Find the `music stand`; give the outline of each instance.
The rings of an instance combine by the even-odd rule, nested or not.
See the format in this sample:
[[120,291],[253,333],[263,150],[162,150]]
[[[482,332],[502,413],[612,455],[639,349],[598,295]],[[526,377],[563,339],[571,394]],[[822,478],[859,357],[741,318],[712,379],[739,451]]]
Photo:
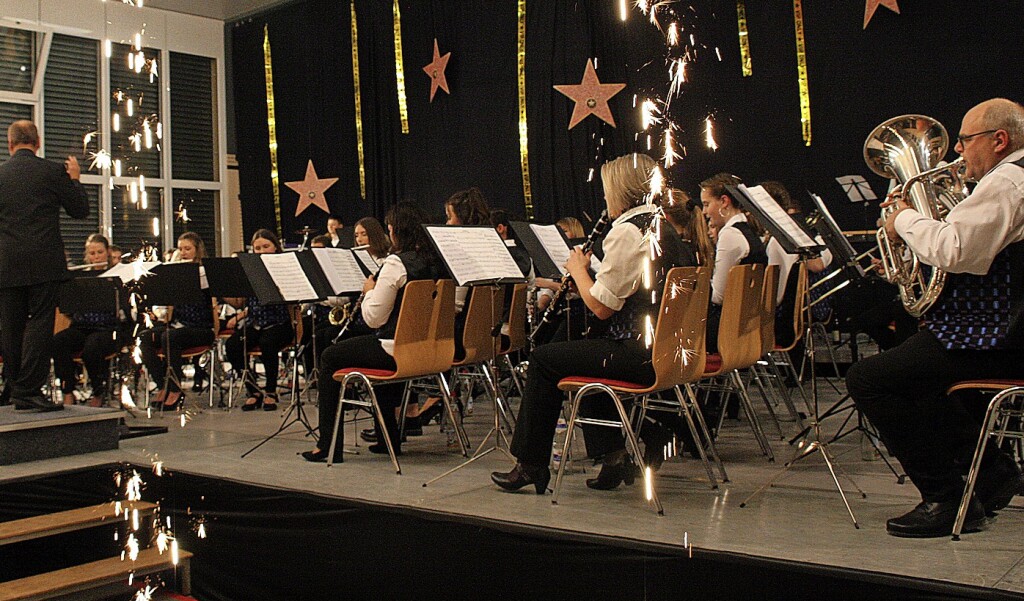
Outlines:
[[[255,294],[237,257],[224,257],[220,258],[207,258],[203,260],[203,265],[207,278],[211,296],[215,298],[245,298]],[[248,369],[249,361],[245,360],[240,382],[242,387],[247,380],[255,385],[255,378]],[[247,331],[242,328],[243,356],[248,356]],[[227,405],[230,409],[234,395],[234,385],[233,381],[229,386]],[[223,390],[220,390],[220,403],[223,407]],[[236,319],[236,329],[240,326]]]
[[[795,220],[760,186],[749,188],[742,185],[725,187],[729,196],[743,208],[754,215],[777,240],[787,253],[801,255],[804,260],[815,257],[822,248],[805,228]],[[822,457],[855,527],[859,530],[859,525],[838,478],[837,469],[848,479],[852,480],[833,460],[828,445],[822,436],[820,428],[818,394],[814,361],[815,345],[808,321],[805,344],[805,351],[810,361],[811,375],[811,396],[813,400],[813,417],[811,425],[805,429],[799,442],[797,455],[785,464],[783,470],[774,476],[756,490],[741,503],[740,508],[745,507],[748,502],[787,473],[799,461],[816,453]]]
[[[487,226],[423,226],[446,268],[458,286],[496,287],[500,285],[522,283],[527,281],[505,244],[494,228]],[[502,452],[512,461],[517,461],[510,451],[510,443],[501,427],[500,420],[507,404],[502,397],[493,361],[500,338],[501,316],[493,313],[494,304],[492,303],[491,323],[496,325],[491,334],[492,346],[492,358],[481,365],[485,378],[490,383],[493,403],[493,421],[491,427],[472,456],[457,466],[424,483],[424,487],[459,470],[496,450]]]
[[[113,332],[113,338],[117,352],[120,352],[121,322],[120,282],[107,278],[101,278],[99,272],[80,271],[73,273],[72,277],[61,284],[58,294],[58,306],[61,312],[67,315],[91,312],[110,312],[112,306],[115,319],[115,326]],[[114,373],[109,373],[108,398],[113,399],[113,387]],[[129,410],[121,403],[122,409]]]
[[[243,270],[259,302],[263,304],[290,304],[308,302],[317,302],[331,295],[330,284],[312,250],[290,253],[240,255],[239,259]],[[296,393],[298,352],[297,345],[292,349],[296,353],[293,368],[293,378],[290,404],[277,430],[240,456],[245,457],[296,423],[300,423],[306,430],[308,436],[314,436],[315,431],[304,411],[302,397]],[[296,322],[292,325],[296,332],[302,313],[296,313]]]

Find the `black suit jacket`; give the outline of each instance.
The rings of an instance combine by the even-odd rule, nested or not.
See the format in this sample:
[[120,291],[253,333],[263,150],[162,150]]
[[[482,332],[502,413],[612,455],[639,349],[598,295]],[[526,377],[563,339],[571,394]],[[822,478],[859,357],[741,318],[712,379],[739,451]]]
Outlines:
[[21,149],[0,167],[0,288],[23,286],[63,279],[67,274],[65,250],[60,231],[60,211],[62,207],[72,218],[86,218],[89,213],[88,197],[83,187],[68,176],[63,165],[37,157],[29,150]]

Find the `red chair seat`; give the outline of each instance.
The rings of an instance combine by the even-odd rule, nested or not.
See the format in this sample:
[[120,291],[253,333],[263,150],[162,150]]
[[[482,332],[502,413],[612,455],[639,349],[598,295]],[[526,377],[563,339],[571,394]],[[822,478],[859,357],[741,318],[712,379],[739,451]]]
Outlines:
[[722,365],[722,359],[720,354],[714,353],[706,354],[706,362],[704,370],[704,374],[710,373],[714,373],[720,370]]
[[351,367],[340,369],[334,372],[333,377],[336,380],[341,380],[347,375],[354,372],[358,372],[363,374],[370,378],[387,378],[392,376],[396,373],[395,370],[390,370],[370,368]]
[[585,385],[595,383],[603,384],[609,386],[610,388],[625,391],[634,391],[647,390],[651,386],[618,380],[597,377],[574,376],[563,378],[558,384],[559,389],[572,388],[580,388]]

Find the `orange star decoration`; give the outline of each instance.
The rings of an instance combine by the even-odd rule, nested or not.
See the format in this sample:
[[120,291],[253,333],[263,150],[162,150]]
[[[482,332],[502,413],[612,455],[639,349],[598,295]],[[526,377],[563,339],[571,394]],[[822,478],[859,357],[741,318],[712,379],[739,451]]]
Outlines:
[[866,0],[866,3],[864,16],[863,29],[866,29],[875,12],[879,6],[883,6],[900,15],[900,10],[897,3],[897,0]]
[[437,38],[434,39],[433,58],[432,62],[422,69],[431,79],[430,103],[432,102],[436,93],[439,88],[450,94],[445,74],[446,67],[451,55],[451,51],[442,56],[439,52]]
[[602,84],[599,80],[593,62],[588,59],[581,84],[575,85],[553,85],[554,88],[575,102],[575,107],[567,129],[571,129],[586,117],[593,114],[615,128],[615,123],[608,102],[612,97],[625,88],[625,84],[621,83],[611,84]]
[[304,180],[291,182],[286,182],[286,186],[299,194],[299,200],[295,214],[297,217],[311,205],[315,205],[325,212],[330,213],[324,193],[329,188],[337,182],[340,178],[328,178],[320,179],[317,175],[311,159],[308,163]]

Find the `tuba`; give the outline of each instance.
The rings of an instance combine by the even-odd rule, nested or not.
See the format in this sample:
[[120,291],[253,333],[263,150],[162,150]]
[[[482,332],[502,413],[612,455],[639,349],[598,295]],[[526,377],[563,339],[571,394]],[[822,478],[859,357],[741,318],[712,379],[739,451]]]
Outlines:
[[[921,115],[904,115],[888,120],[875,128],[864,143],[863,152],[866,163],[874,173],[897,181],[897,187],[892,191],[921,214],[932,219],[940,220],[966,196],[963,178],[963,159],[939,166],[947,151],[949,139],[946,129],[937,120]],[[908,313],[919,318],[932,306],[941,294],[946,278],[946,272],[930,266],[921,265],[917,256],[902,240],[890,240],[882,227],[876,233],[880,256],[886,279],[897,285],[901,299]],[[894,205],[882,208],[883,223],[898,208]]]

